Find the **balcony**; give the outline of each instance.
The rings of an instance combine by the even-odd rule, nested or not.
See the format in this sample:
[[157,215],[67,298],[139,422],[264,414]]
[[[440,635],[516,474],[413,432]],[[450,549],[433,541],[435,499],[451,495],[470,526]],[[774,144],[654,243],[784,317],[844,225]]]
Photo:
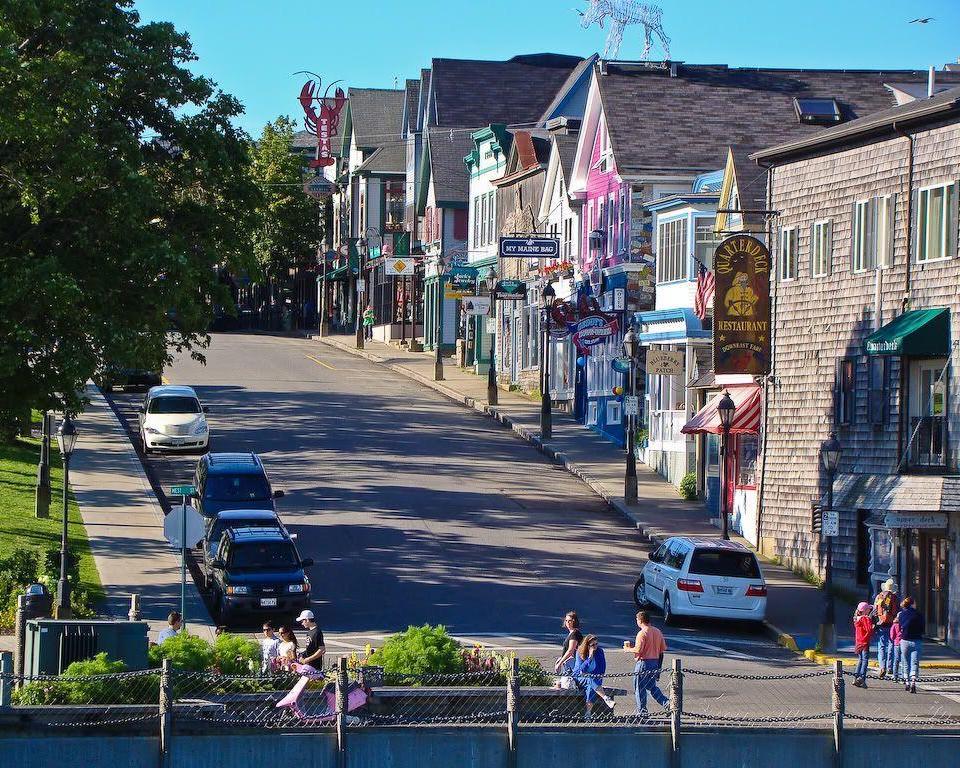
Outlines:
[[680,431],[687,420],[686,410],[663,410],[650,412],[650,422],[649,441],[652,448],[657,449],[660,443],[677,443],[684,444],[688,438]]
[[945,416],[924,416],[911,418],[910,427],[910,435],[912,439],[910,443],[909,456],[910,469],[915,471],[936,473],[946,471],[946,463]]

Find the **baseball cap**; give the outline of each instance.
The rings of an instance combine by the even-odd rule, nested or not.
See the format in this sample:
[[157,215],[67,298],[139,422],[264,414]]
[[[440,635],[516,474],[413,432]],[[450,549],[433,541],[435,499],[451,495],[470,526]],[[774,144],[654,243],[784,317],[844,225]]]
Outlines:
[[314,620],[314,615],[312,611],[308,610],[303,610],[299,615],[296,620],[298,622],[305,620]]

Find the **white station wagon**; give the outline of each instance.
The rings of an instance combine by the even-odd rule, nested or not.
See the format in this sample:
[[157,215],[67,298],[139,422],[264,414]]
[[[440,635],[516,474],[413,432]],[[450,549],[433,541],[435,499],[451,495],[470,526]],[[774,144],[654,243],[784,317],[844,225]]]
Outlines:
[[144,454],[161,450],[205,451],[209,449],[209,430],[205,415],[207,409],[201,405],[196,393],[191,387],[176,385],[163,385],[150,388],[139,412],[139,427],[141,444]]
[[638,607],[646,607],[652,604],[662,608],[667,624],[679,616],[762,621],[765,617],[767,589],[758,560],[752,551],[738,543],[720,539],[702,539],[686,537],[672,537],[651,553],[634,588],[634,599]]

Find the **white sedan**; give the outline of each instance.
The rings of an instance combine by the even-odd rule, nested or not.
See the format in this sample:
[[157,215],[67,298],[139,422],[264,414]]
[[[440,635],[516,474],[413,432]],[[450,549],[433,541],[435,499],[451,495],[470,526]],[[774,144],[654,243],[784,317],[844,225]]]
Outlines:
[[144,454],[159,450],[205,451],[209,449],[209,429],[205,414],[207,409],[202,406],[196,393],[191,387],[176,385],[164,385],[151,388],[139,410],[139,433]]
[[634,599],[638,607],[656,605],[663,610],[665,621],[669,624],[676,616],[684,616],[761,621],[765,618],[767,587],[756,555],[742,544],[721,539],[703,539],[687,537],[671,537],[650,555],[634,588]]

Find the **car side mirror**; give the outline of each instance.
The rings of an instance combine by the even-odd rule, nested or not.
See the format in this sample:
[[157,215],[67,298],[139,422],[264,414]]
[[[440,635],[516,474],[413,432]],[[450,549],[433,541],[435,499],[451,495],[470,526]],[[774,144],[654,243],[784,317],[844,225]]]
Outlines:
[[221,569],[225,567],[225,564],[223,560],[218,558],[214,558],[211,563],[211,567],[217,569]]
[[310,567],[314,565],[314,560],[311,558],[306,558],[301,560],[301,567],[306,568]]
[[209,406],[202,406],[202,410],[205,414],[210,412]]
[[298,534],[296,533],[289,533],[289,538],[294,541],[298,540]]
[[273,497],[274,499],[278,499],[284,497],[285,494],[283,490],[275,490],[273,493]]

